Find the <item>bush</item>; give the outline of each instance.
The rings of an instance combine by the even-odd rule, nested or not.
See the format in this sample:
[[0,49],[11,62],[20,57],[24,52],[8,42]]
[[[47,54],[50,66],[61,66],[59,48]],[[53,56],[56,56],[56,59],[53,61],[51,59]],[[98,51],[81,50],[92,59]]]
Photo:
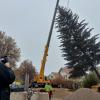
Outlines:
[[89,73],[91,74],[86,75],[84,79],[83,80],[83,87],[86,88],[91,88],[91,86],[99,84],[98,83],[98,79],[94,73]]

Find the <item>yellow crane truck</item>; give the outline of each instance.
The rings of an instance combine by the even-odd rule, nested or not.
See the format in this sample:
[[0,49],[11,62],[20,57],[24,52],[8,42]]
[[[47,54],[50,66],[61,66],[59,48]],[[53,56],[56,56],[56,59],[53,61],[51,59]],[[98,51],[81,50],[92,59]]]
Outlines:
[[52,34],[54,23],[57,11],[58,6],[59,4],[59,0],[57,0],[55,9],[52,21],[49,33],[48,39],[45,47],[44,54],[42,59],[41,64],[39,75],[34,77],[34,82],[35,86],[40,87],[38,86],[42,86],[46,83],[51,82],[48,80],[49,81],[45,80],[44,74],[45,66],[48,54],[49,47]]

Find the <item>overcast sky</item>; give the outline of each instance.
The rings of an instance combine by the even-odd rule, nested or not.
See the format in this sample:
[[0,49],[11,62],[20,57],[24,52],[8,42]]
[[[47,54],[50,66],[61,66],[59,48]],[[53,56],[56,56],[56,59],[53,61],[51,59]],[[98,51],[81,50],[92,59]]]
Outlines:
[[[43,58],[44,49],[47,40],[50,27],[53,14],[56,2],[56,0],[0,0],[0,30],[6,32],[7,35],[13,37],[16,41],[18,46],[21,50],[21,58],[20,62],[26,59],[28,59],[32,60],[34,66],[36,66],[36,68],[39,72],[42,56]],[[78,14],[80,18],[80,20],[85,19],[89,23],[89,27],[94,27],[94,31],[91,33],[95,34],[99,34],[100,26],[100,12],[99,14],[100,6],[100,0],[70,0],[69,6],[72,10],[73,12]],[[46,75],[52,72],[56,72],[61,68],[59,67],[64,67],[65,62],[63,59],[62,54],[60,50],[61,48],[59,47],[60,43],[57,37],[58,34],[56,29],[54,29],[51,41],[49,52],[49,54],[46,65],[45,72]],[[63,7],[67,6],[67,0],[60,0],[60,5],[65,6]]]

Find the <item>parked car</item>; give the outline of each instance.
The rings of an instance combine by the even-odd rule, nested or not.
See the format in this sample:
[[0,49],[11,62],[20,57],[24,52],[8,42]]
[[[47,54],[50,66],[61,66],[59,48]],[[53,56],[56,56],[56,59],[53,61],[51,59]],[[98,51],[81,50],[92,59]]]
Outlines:
[[10,86],[11,92],[17,92],[24,91],[24,85],[20,85],[12,84]]

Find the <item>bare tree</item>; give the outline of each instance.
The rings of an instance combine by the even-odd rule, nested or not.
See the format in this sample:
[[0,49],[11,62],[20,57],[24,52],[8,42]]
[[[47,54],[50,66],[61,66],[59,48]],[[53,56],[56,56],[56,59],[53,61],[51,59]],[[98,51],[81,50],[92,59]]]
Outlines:
[[32,61],[28,60],[24,60],[21,64],[19,68],[20,72],[20,74],[21,78],[24,82],[26,74],[29,75],[29,82],[30,84],[33,80],[34,76],[36,73],[35,67],[33,66]]
[[0,30],[0,57],[5,56],[10,56],[11,60],[12,61],[10,61],[12,66],[15,66],[16,65],[16,61],[18,61],[20,56],[20,48],[18,48],[16,44],[15,39],[14,39],[11,37],[6,35],[5,32],[1,32]]

